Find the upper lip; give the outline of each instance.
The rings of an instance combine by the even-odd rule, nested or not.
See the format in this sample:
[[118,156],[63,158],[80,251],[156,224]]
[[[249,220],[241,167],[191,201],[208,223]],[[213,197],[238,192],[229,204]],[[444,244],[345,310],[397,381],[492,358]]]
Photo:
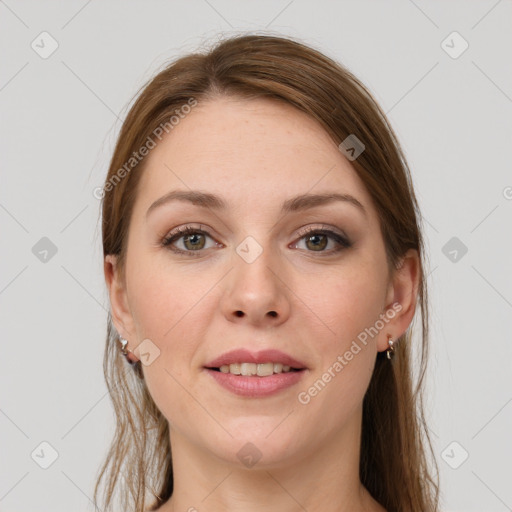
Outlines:
[[281,351],[274,349],[269,349],[256,352],[251,352],[246,349],[236,349],[225,353],[211,361],[204,366],[207,368],[218,368],[223,365],[229,365],[235,363],[256,363],[256,364],[272,362],[290,366],[291,368],[300,369],[306,369],[306,365],[300,361]]

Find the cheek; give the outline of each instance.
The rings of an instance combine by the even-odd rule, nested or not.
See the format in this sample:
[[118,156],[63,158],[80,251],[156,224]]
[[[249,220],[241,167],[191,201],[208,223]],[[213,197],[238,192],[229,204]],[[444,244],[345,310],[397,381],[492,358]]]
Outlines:
[[381,294],[377,293],[378,289],[370,280],[366,282],[359,279],[353,281],[345,280],[335,285],[331,284],[325,289],[325,298],[322,302],[322,313],[326,323],[336,335],[319,336],[315,337],[315,351],[317,355],[317,363],[307,382],[300,389],[301,395],[297,398],[307,418],[323,418],[322,424],[319,428],[319,435],[328,435],[346,423],[361,405],[372,376],[376,358],[376,339],[366,334],[365,329],[375,324],[381,310]]
[[145,267],[140,259],[142,267],[134,272],[131,284],[131,296],[133,307],[133,312],[140,334],[148,337],[153,336],[165,345],[177,338],[178,334],[184,330],[197,308],[201,308],[205,297],[212,286],[203,274],[195,274],[186,269],[178,269],[152,262]]
[[375,363],[376,354],[375,337],[368,334],[368,330],[375,325],[385,304],[386,278],[386,268],[374,261],[366,265],[362,263],[345,268],[323,280],[322,292],[315,295],[310,295],[314,309],[335,335],[321,336],[316,337],[315,345],[319,363],[304,389],[300,401],[313,417],[317,414],[325,418],[325,422],[322,427],[326,432],[345,422],[361,403],[370,381]]
[[[318,293],[308,293],[309,298],[307,303],[323,322],[330,327],[335,336],[334,340],[337,341],[337,348],[340,348],[339,342],[344,345],[357,337],[359,333],[374,325],[383,309],[385,301],[386,284],[384,273],[375,272],[375,268],[361,266],[360,268],[329,274],[328,278],[322,280],[322,284]],[[310,283],[304,283],[304,288],[309,288]],[[328,342],[333,343],[333,337]]]
[[152,358],[151,364],[143,367],[146,383],[150,392],[159,408],[167,406],[165,396],[178,396],[181,390],[176,382],[181,382],[191,363],[195,350],[193,333],[190,332],[189,317],[187,313],[191,308],[183,292],[177,285],[176,280],[165,276],[148,273],[137,275],[132,281],[132,310],[139,344],[143,340],[151,340],[149,346],[158,357]]
[[[163,269],[153,266],[153,270],[137,273],[132,280],[133,311],[139,340],[149,339],[158,347],[159,355],[151,364],[143,368],[146,385],[155,403],[172,426],[181,419],[191,414],[190,394],[185,390],[190,388],[189,380],[194,372],[198,372],[199,361],[196,356],[200,341],[205,335],[205,326],[209,326],[207,310],[211,304],[207,293],[211,286],[207,286],[204,279],[187,278],[174,269],[172,273],[167,269]],[[197,417],[201,416],[201,411],[196,410]]]

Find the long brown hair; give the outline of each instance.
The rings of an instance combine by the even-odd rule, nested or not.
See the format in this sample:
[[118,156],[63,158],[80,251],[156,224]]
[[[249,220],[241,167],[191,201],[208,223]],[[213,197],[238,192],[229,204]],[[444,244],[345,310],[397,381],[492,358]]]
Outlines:
[[[266,35],[243,35],[221,41],[205,52],[188,55],[173,62],[155,76],[139,93],[124,122],[115,148],[106,180],[102,202],[102,234],[104,255],[117,255],[119,268],[123,277],[130,218],[138,185],[146,160],[130,160],[163,125],[170,131],[169,119],[187,103],[213,100],[220,95],[249,99],[270,98],[290,104],[318,121],[338,146],[350,135],[355,135],[366,148],[352,164],[371,196],[379,216],[389,265],[396,268],[408,248],[416,249],[420,256],[420,279],[415,322],[420,318],[417,344],[419,371],[414,375],[411,359],[411,327],[399,340],[392,364],[385,357],[385,353],[379,353],[372,378],[364,399],[360,461],[360,480],[376,500],[389,512],[434,512],[438,510],[439,489],[438,474],[423,410],[422,392],[428,353],[428,310],[424,248],[420,225],[421,217],[411,181],[410,172],[399,143],[383,112],[364,85],[345,68],[311,47],[292,39]],[[142,512],[146,509],[148,492],[153,495],[152,511],[173,495],[173,477],[168,424],[150,396],[139,367],[133,371],[119,354],[118,337],[109,314],[104,365],[105,376],[116,416],[116,431],[107,457],[100,471],[93,496],[97,504],[101,481],[105,481],[101,510],[112,510],[115,492],[121,490],[123,510]]]

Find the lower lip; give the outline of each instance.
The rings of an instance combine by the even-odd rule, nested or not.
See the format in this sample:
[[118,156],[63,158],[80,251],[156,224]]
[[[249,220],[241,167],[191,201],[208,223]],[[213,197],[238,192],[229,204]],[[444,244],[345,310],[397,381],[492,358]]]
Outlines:
[[244,376],[231,374],[205,368],[205,371],[215,379],[221,386],[237,395],[256,398],[270,396],[275,394],[299,382],[303,377],[305,370],[276,374],[264,377],[256,376]]

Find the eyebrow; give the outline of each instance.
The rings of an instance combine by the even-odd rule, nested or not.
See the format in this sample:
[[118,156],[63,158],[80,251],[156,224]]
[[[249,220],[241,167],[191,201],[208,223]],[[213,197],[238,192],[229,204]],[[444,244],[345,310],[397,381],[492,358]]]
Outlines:
[[[315,194],[308,194],[302,194],[287,200],[283,204],[281,210],[282,214],[300,211],[338,201],[346,202],[356,207],[365,215],[368,214],[360,201],[350,194],[331,193]],[[227,203],[219,196],[209,193],[197,191],[184,191],[174,190],[161,197],[151,204],[146,213],[146,217],[157,208],[174,201],[188,202],[198,206],[215,210],[226,210],[228,207]]]

